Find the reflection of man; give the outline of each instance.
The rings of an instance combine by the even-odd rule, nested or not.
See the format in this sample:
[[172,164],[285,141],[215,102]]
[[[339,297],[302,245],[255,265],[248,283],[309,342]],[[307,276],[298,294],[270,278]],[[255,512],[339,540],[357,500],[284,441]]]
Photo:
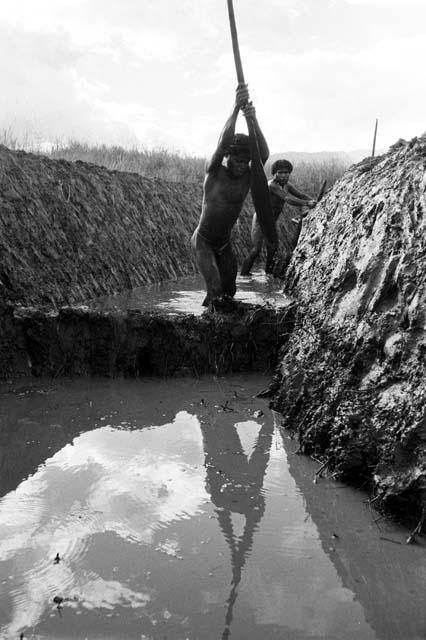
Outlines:
[[[254,531],[262,518],[265,510],[265,501],[262,489],[271,449],[273,425],[271,421],[261,427],[251,457],[247,458],[242,446],[235,424],[223,418],[220,423],[212,424],[201,423],[205,456],[206,478],[206,488],[217,511],[218,520],[224,536],[230,547],[233,574],[231,591],[229,596],[225,630],[222,639],[229,637],[233,606],[237,596],[237,590],[244,564],[252,546]],[[232,513],[245,515],[245,524],[243,533],[238,542],[233,532]]]
[[253,453],[248,460],[235,426],[224,421],[213,425],[201,424],[205,454],[206,480],[206,487],[215,506],[228,509],[232,512],[239,513],[249,517],[254,505],[264,510],[264,498],[261,491],[266,470],[269,459],[269,453],[272,437],[271,427],[267,425],[262,426],[257,439]]

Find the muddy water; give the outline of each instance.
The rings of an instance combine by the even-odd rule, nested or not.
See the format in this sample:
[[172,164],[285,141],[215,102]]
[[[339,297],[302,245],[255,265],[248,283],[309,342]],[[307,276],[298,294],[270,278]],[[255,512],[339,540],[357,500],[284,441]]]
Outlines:
[[[169,314],[176,314],[187,313],[199,315],[206,309],[201,305],[206,294],[204,287],[204,282],[201,276],[191,276],[133,289],[121,294],[102,297],[94,301],[89,302],[88,306],[93,309],[112,310],[138,309],[142,311],[162,311]],[[288,304],[288,298],[281,292],[282,282],[259,271],[248,277],[238,276],[235,299],[254,304],[270,304],[274,306],[282,306]]]
[[313,483],[318,464],[295,454],[296,444],[278,431],[278,416],[269,412],[266,402],[252,396],[267,385],[267,379],[257,376],[171,380],[99,380],[40,382],[0,388],[0,638],[8,638],[91,639],[219,640],[225,638],[241,639],[414,640],[426,637],[424,599],[426,580],[426,545],[405,546],[406,531],[384,521],[374,522],[378,515],[364,502],[366,496],[325,478]]

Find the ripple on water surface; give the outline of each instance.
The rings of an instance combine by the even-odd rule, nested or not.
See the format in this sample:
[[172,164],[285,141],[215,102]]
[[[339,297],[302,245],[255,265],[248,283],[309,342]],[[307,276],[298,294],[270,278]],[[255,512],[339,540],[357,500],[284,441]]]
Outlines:
[[3,446],[0,516],[0,637],[40,637],[59,639],[73,637],[122,638],[235,638],[254,639],[283,638],[372,639],[421,638],[425,624],[423,590],[426,579],[424,546],[406,547],[402,530],[385,523],[380,533],[363,501],[364,495],[325,479],[312,483],[317,465],[294,453],[296,446],[279,431],[279,416],[269,411],[266,401],[253,397],[268,384],[263,376],[174,380],[59,381],[54,387],[40,383],[0,391]]

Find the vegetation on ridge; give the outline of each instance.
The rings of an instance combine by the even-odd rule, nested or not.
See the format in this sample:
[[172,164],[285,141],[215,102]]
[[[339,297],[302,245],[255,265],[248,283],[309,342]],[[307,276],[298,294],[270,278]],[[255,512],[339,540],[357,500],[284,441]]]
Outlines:
[[[28,135],[21,140],[8,129],[0,132],[0,143],[12,150],[22,149],[34,153],[43,154],[53,159],[64,159],[70,161],[82,161],[105,167],[114,170],[138,173],[142,176],[176,182],[190,182],[201,183],[204,177],[206,158],[192,156],[170,151],[161,147],[152,149],[142,148],[126,149],[118,145],[93,144],[72,140],[65,142],[58,141],[53,145],[47,146]],[[292,180],[300,189],[309,193],[314,197],[319,191],[322,183],[325,179],[329,188],[342,176],[347,167],[343,160],[337,157],[321,161],[315,160],[295,163]],[[266,165],[266,174],[270,176],[270,161]]]

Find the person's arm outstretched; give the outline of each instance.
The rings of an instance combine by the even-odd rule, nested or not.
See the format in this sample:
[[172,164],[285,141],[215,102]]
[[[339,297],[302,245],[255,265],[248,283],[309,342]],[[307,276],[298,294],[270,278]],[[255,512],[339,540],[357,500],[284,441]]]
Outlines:
[[304,198],[297,197],[294,193],[294,189],[290,190],[290,186],[288,189],[284,189],[277,184],[273,182],[269,184],[269,188],[270,192],[280,198],[286,203],[292,206],[299,207],[305,207],[314,208],[316,204],[316,200],[312,199],[308,197]]
[[287,187],[290,194],[295,197],[301,200],[305,201],[305,205],[306,205],[306,201],[313,203],[314,203],[311,207],[311,208],[316,205],[317,201],[310,196],[304,193],[299,190],[293,185],[289,183],[288,183]]

